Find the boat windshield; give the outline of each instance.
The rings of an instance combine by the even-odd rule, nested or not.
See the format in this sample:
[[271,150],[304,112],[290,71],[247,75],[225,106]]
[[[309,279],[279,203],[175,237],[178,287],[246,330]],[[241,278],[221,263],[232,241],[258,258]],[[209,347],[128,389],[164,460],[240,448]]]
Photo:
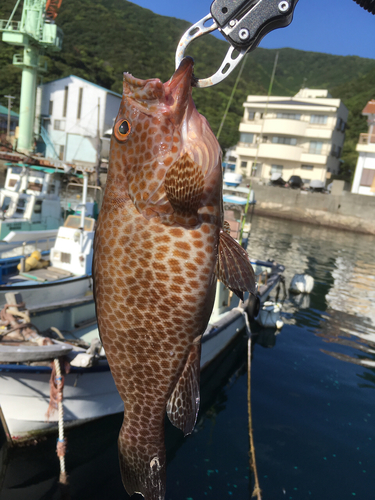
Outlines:
[[7,196],[5,196],[2,202],[2,204],[0,208],[0,211],[5,215],[7,211],[8,210],[12,200],[11,197]]
[[[81,227],[81,216],[73,215],[69,215],[64,223],[64,227],[67,227],[76,229],[80,229]],[[94,229],[95,220],[91,218],[85,217],[84,224],[84,230],[87,231],[93,231]]]

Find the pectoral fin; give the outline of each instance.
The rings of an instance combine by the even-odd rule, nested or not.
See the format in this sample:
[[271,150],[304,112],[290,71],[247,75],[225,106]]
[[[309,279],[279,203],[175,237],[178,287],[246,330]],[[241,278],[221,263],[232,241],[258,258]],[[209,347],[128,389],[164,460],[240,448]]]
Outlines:
[[201,343],[194,343],[192,347],[187,361],[182,374],[167,404],[167,412],[169,419],[173,425],[177,427],[183,431],[185,435],[190,434],[194,428],[199,408],[200,398],[199,384],[200,374],[200,365]]
[[248,254],[225,230],[221,230],[220,235],[218,253],[218,258],[216,268],[216,274],[219,279],[243,301],[243,292],[247,291],[253,294],[256,292],[255,277]]
[[192,160],[187,153],[186,153],[170,166],[165,176],[164,186],[165,192],[170,203],[174,209],[179,214],[196,215],[203,194],[204,186],[204,178],[201,167]]

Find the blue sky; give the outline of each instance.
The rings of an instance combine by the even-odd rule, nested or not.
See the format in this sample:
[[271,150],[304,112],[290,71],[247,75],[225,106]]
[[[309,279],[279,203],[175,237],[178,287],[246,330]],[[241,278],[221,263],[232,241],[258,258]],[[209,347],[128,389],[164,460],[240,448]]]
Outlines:
[[[375,59],[375,16],[364,10],[352,0],[299,0],[295,10],[294,19],[290,26],[270,33],[263,40],[259,46],[266,48],[275,48],[290,47],[303,50],[328,53],[338,55],[355,55]],[[132,0],[132,2],[159,14],[186,20],[193,24],[209,13],[212,0]]]

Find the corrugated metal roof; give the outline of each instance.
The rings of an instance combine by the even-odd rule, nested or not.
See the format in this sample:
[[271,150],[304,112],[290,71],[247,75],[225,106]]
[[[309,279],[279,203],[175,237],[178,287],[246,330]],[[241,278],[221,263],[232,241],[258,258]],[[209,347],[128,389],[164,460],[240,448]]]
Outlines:
[[[0,105],[0,114],[3,115],[8,115],[8,108],[2,105]],[[11,110],[10,114],[14,117],[19,118],[19,115],[15,112]]]
[[122,95],[112,91],[94,83],[84,79],[75,75],[69,75],[69,76],[58,79],[48,82],[42,84],[42,86],[44,85],[48,85],[55,82],[69,78],[75,78],[80,80],[90,85],[100,89],[111,94],[121,98],[123,96]]
[[362,114],[375,114],[375,100],[370,100],[365,107],[362,112]]

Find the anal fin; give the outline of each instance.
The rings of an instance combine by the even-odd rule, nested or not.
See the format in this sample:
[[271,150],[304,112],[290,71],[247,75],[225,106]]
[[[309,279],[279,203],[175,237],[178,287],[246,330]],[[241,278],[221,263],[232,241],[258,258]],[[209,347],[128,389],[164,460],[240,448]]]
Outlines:
[[194,342],[185,366],[180,378],[175,387],[173,392],[168,401],[167,406],[167,414],[172,424],[183,431],[185,435],[190,434],[193,430],[196,422],[200,401],[200,392],[199,388],[200,378],[200,366],[201,344]]
[[251,265],[249,257],[245,249],[242,248],[236,240],[229,235],[226,231],[222,229],[220,235],[218,253],[218,258],[216,268],[216,274],[219,280],[232,291],[243,301],[243,292],[247,291],[253,294],[257,293],[256,292],[255,276]]

